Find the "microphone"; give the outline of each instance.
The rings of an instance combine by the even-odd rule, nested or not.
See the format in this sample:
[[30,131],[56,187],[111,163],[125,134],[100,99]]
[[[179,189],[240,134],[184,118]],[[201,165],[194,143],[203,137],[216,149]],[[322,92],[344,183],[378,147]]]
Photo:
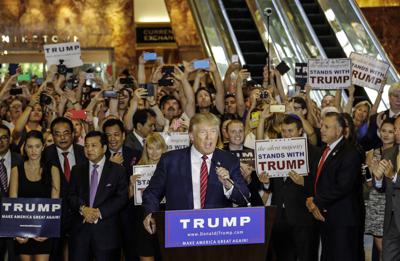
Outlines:
[[[251,207],[251,204],[245,196],[241,190],[240,187],[235,184],[235,183],[232,179],[228,177],[229,178],[226,178],[227,181],[232,184],[233,187],[237,187],[236,188],[239,192],[244,200],[245,200],[247,207]],[[213,159],[212,158],[212,162],[218,167],[222,167],[221,163],[220,162]]]

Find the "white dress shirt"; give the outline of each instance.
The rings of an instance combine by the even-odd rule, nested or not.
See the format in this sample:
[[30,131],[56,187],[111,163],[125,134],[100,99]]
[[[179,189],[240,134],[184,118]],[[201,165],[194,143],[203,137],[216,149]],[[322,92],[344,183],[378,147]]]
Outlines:
[[145,138],[141,137],[136,131],[135,129],[133,132],[133,133],[141,145],[144,146],[144,142],[143,142]]
[[103,157],[98,163],[94,163],[90,161],[89,162],[89,190],[90,188],[91,181],[91,177],[94,167],[92,166],[97,165],[98,165],[97,169],[98,177],[97,183],[98,185],[102,174],[102,170],[103,170],[106,158],[104,155]]
[[[200,177],[201,165],[203,161],[202,156],[203,156],[193,145],[191,148],[191,171],[192,177],[193,199],[193,203],[194,209],[201,209],[200,185]],[[205,155],[207,156],[207,160],[206,161],[208,174],[210,174],[211,161],[213,154],[212,152],[211,154]],[[223,185],[223,190],[226,197],[228,198],[231,196],[233,189],[233,185],[228,191]]]
[[73,147],[73,145],[72,145],[65,151],[62,150],[58,147],[56,147],[58,156],[63,173],[64,173],[64,157],[62,153],[64,152],[68,152],[67,157],[69,162],[70,170],[72,170],[72,167],[76,165],[75,157]]

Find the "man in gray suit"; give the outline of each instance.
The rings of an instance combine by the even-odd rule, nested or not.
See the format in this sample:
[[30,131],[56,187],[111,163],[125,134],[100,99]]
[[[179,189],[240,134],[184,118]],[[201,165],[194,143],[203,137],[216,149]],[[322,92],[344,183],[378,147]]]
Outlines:
[[379,163],[373,170],[373,174],[375,177],[374,184],[378,191],[386,193],[386,201],[384,223],[383,246],[383,260],[386,261],[399,260],[400,254],[400,175],[399,171],[400,165],[400,156],[399,152],[400,136],[400,117],[397,117],[395,121],[395,133],[396,145],[382,152],[382,159]]

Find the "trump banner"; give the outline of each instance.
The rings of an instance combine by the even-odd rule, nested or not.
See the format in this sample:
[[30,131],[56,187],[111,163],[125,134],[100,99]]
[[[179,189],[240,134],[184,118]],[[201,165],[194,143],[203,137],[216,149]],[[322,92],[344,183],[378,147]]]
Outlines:
[[187,147],[189,147],[190,143],[190,141],[189,134],[184,132],[162,132],[161,135],[164,139],[167,145],[168,149],[167,148],[168,151],[186,148]]
[[352,63],[352,82],[357,85],[373,89],[379,91],[384,83],[384,79],[386,75],[390,65],[382,61],[376,59],[368,55],[364,55],[357,53],[352,52],[350,56]]
[[305,137],[298,137],[300,138],[280,139],[257,140],[255,149],[256,153],[256,167],[258,175],[265,172],[272,178],[279,177],[287,177],[290,170],[296,171],[299,175],[308,175],[309,169],[308,165],[307,140]]
[[25,237],[29,238],[38,237],[60,237],[61,206],[61,199],[37,198],[3,198],[2,201],[0,228],[0,237]]
[[44,45],[44,51],[46,62],[47,62],[47,66],[60,64],[60,60],[63,60],[63,64],[69,68],[78,67],[83,65],[83,61],[81,59],[81,50],[79,42],[70,42],[66,43],[52,44]]
[[265,207],[254,207],[252,208],[234,208],[212,209],[190,210],[165,211],[165,248],[182,247],[211,246],[222,245],[260,244],[265,242]]
[[351,59],[345,58],[339,59],[308,59],[308,84],[314,89],[333,89],[348,88],[351,84]]

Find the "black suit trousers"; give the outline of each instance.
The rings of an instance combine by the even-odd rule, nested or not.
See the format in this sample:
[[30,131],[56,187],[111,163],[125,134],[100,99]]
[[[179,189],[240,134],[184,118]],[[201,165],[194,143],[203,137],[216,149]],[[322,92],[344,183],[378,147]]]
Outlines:
[[324,223],[320,225],[321,240],[322,246],[321,261],[364,261],[363,241],[360,235],[362,228],[361,226],[344,226],[340,227],[329,225]]
[[318,243],[319,245],[318,228],[314,225],[292,225],[287,222],[285,211],[284,209],[281,210],[282,215],[278,217],[273,227],[271,240],[274,252],[278,261],[318,261]]

